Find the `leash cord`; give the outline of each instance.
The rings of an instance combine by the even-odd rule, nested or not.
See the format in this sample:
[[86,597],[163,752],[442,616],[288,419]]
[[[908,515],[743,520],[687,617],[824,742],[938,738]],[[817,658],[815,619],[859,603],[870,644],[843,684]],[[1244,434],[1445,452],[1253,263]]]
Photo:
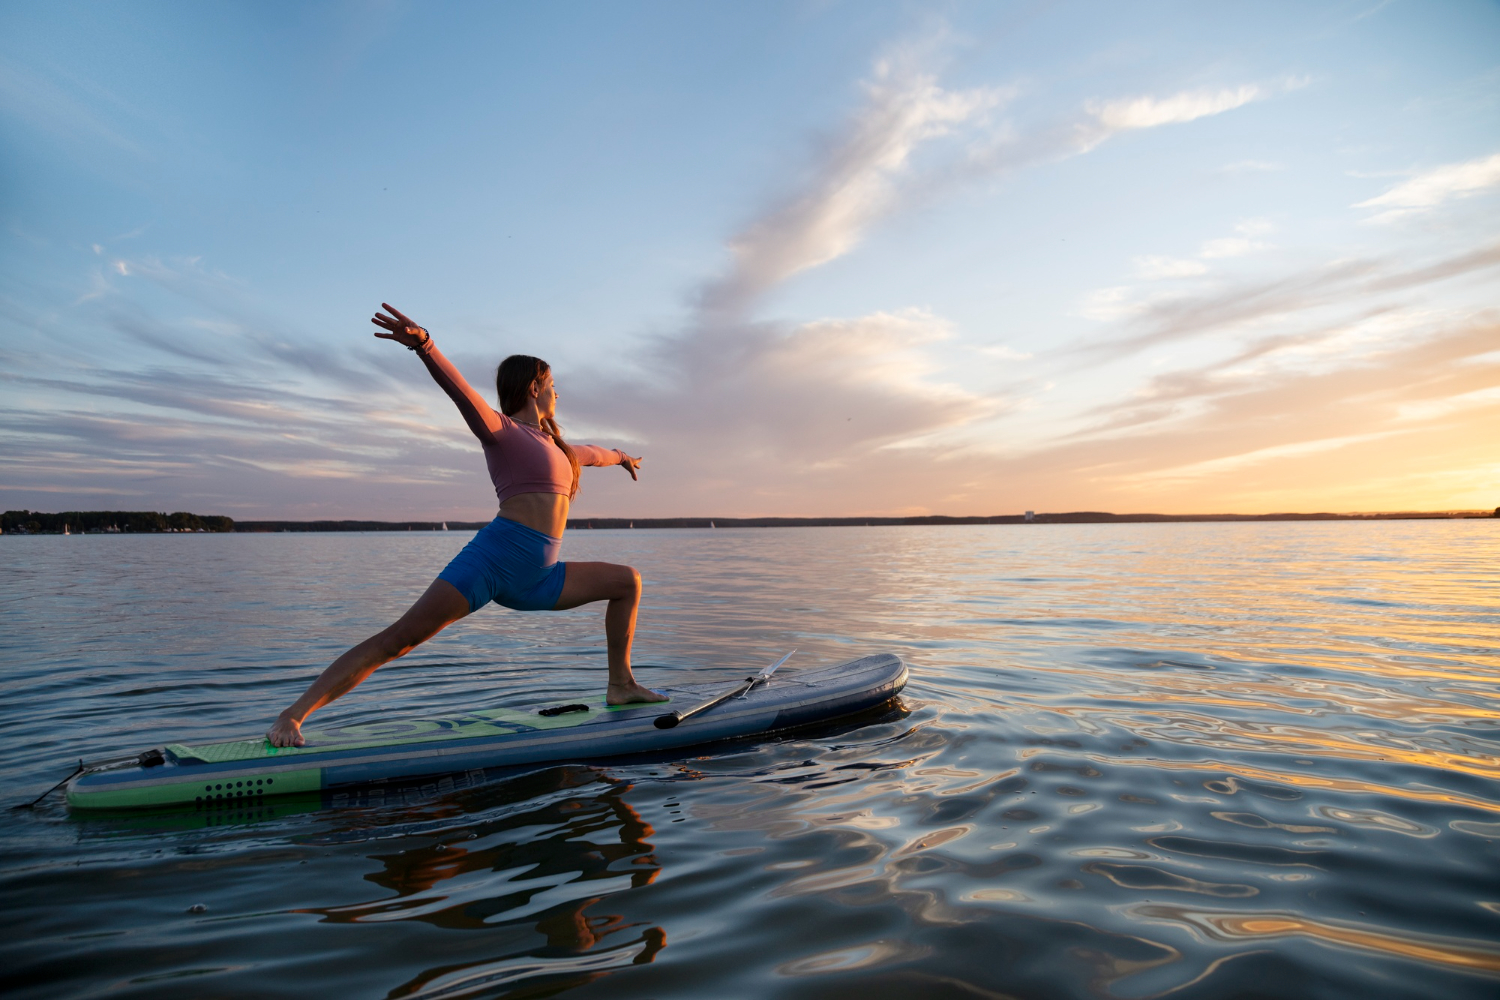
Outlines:
[[64,779],[44,792],[33,801],[12,807],[13,810],[27,810],[32,809],[45,798],[53,792],[62,787],[86,769],[84,763],[80,760],[78,768]]

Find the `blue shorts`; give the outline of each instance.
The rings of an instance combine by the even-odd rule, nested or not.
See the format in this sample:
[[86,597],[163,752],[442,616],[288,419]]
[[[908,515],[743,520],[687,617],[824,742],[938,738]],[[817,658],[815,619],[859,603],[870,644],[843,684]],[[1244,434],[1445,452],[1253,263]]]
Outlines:
[[550,610],[555,607],[564,585],[567,564],[558,561],[561,541],[512,520],[498,517],[480,531],[437,577],[458,589],[468,601],[471,614],[491,601],[516,610]]

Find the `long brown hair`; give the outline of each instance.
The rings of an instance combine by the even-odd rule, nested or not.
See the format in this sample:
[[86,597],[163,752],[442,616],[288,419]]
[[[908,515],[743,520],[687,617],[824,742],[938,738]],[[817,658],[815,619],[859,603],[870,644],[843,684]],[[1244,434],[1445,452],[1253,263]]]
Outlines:
[[[497,390],[502,413],[511,416],[523,409],[530,398],[530,386],[549,374],[550,366],[540,358],[524,355],[511,355],[498,366],[496,377]],[[580,475],[580,464],[576,454],[563,438],[555,419],[541,418],[541,426],[551,437],[556,446],[565,454],[572,468],[572,482],[569,495],[570,500],[576,496]]]

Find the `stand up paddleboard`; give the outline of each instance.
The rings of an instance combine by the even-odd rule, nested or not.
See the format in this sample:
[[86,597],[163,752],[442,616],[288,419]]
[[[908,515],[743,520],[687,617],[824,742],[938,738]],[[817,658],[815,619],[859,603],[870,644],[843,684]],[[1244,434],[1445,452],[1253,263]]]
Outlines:
[[173,743],[129,757],[87,764],[67,783],[66,800],[74,809],[123,809],[190,804],[251,802],[272,796],[492,767],[548,763],[665,750],[764,734],[847,715],[888,702],[906,685],[907,669],[898,656],[886,653],[864,657],[835,666],[772,679],[769,674],[783,661],[731,688],[723,684],[691,684],[664,688],[670,701],[608,708],[601,698],[589,704],[562,704],[525,710],[500,708],[447,718],[377,722],[304,733],[304,747],[274,748],[263,738],[194,746]]

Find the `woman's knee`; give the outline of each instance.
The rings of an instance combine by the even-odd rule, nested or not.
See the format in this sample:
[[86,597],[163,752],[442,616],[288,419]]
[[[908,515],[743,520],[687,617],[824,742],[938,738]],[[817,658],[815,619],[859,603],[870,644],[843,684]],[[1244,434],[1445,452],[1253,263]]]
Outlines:
[[642,591],[642,579],[640,574],[633,566],[618,566],[618,582],[622,592],[622,596],[633,599],[638,599]]
[[603,572],[596,578],[600,586],[600,596],[613,600],[621,600],[638,601],[642,591],[641,575],[634,567],[617,564],[602,564]]

